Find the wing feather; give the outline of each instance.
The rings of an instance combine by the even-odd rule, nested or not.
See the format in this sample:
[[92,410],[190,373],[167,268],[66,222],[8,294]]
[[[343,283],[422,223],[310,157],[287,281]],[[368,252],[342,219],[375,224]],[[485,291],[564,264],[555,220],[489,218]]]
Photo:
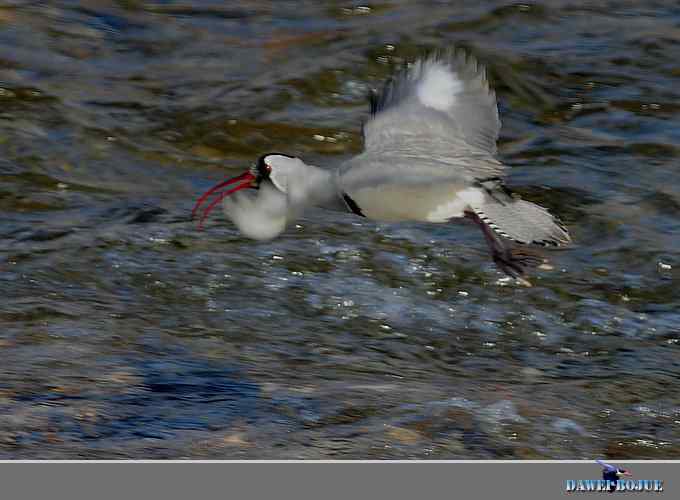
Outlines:
[[[484,67],[462,50],[449,50],[435,53],[414,63],[397,74],[387,82],[381,92],[375,92],[370,97],[371,118],[363,126],[364,152],[347,161],[340,167],[338,181],[341,191],[350,195],[361,207],[369,194],[374,197],[383,192],[379,203],[394,203],[387,194],[421,189],[425,192],[437,184],[464,188],[484,179],[502,177],[504,167],[495,157],[497,140],[500,127],[495,95],[489,86]],[[383,211],[391,211],[387,205]]]
[[477,150],[494,156],[500,125],[495,94],[489,87],[485,68],[463,50],[449,50],[434,53],[428,57],[417,61],[396,75],[386,83],[382,91],[371,96],[371,117],[364,126],[364,145],[367,152],[384,150],[395,145],[410,146],[429,145],[434,147],[433,155],[439,157],[454,156],[462,150]]

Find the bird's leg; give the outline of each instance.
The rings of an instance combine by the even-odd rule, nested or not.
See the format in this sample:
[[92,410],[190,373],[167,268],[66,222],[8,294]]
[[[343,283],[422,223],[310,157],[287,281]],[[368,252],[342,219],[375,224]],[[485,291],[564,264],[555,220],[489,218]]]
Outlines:
[[473,212],[466,211],[465,215],[478,225],[481,229],[491,252],[494,263],[505,273],[511,277],[516,278],[521,278],[524,274],[525,267],[534,267],[540,264],[542,261],[541,257],[535,253],[519,248],[512,248],[493,232],[493,230]]

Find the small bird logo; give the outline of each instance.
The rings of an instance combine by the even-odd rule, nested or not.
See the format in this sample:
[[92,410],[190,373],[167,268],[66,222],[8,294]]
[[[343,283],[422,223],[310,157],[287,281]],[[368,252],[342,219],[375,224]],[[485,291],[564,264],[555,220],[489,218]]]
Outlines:
[[623,477],[629,477],[633,475],[627,470],[620,468],[616,466],[606,463],[602,460],[599,459],[595,461],[603,467],[602,476],[603,480],[609,481],[609,491],[613,492],[616,490],[619,479]]

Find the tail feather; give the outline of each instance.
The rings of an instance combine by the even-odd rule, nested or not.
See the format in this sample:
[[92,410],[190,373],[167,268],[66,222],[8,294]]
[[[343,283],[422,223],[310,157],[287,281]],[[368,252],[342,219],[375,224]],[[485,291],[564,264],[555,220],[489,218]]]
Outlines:
[[558,219],[541,206],[518,198],[510,198],[506,201],[502,202],[494,198],[488,197],[482,205],[471,207],[476,215],[497,234],[518,244],[559,247],[569,245],[571,238],[567,229]]

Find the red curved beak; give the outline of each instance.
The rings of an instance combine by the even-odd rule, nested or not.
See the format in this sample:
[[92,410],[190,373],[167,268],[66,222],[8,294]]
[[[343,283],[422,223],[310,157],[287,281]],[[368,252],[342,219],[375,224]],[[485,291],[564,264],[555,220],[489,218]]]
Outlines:
[[[248,171],[236,177],[229,179],[214,186],[203,194],[197,201],[192,210],[192,218],[194,218],[197,212],[206,199],[215,193],[219,193],[217,197],[204,209],[198,224],[199,229],[202,229],[204,221],[215,207],[227,196],[245,188],[252,188],[256,187],[257,177],[249,171]],[[236,186],[225,191],[219,192],[222,189],[238,182]]]

